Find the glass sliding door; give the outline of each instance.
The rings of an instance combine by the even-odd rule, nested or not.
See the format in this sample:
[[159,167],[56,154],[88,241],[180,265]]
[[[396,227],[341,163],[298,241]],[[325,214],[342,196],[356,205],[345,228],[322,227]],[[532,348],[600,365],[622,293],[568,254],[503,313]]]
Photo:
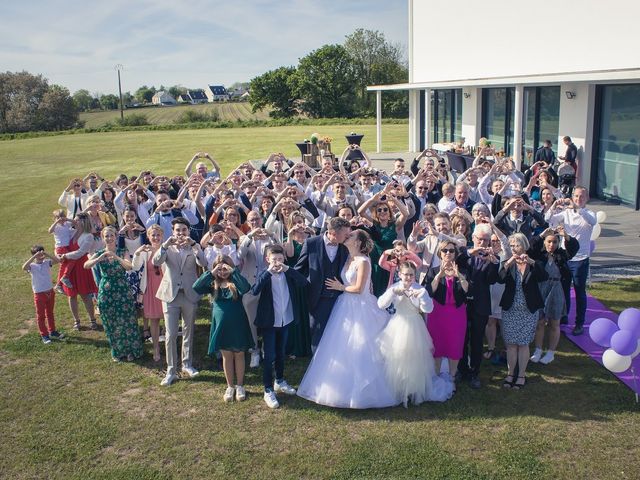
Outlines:
[[482,136],[488,139],[497,151],[503,150],[506,155],[512,155],[513,149],[513,135],[514,103],[515,87],[510,88],[491,88],[483,89],[482,94]]
[[522,156],[524,165],[530,165],[533,161],[537,149],[541,147],[545,140],[550,140],[553,145],[553,149],[557,154],[557,148],[559,121],[560,87],[550,86],[552,87],[524,87],[523,121],[523,147]]
[[552,87],[537,87],[538,102],[539,106],[537,113],[538,120],[537,143],[537,148],[541,147],[544,141],[548,139],[552,142],[554,151],[557,155],[557,146],[559,131],[560,90],[560,86]]
[[448,89],[446,90],[432,90],[431,103],[432,133],[434,143],[445,143],[458,141],[460,139],[462,118],[462,89]]
[[599,86],[597,92],[598,108],[596,136],[597,174],[595,181],[596,194],[602,199],[613,200],[638,209],[639,205],[638,185],[639,177],[639,156],[638,143],[640,139],[640,83],[629,85],[617,85]]

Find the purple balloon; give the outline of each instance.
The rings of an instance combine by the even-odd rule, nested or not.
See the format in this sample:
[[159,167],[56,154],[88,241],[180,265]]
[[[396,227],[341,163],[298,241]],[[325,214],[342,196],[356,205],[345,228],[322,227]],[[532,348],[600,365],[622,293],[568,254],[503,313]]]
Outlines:
[[594,252],[596,247],[596,243],[595,240],[590,240],[590,255]]
[[589,336],[594,342],[600,346],[607,348],[611,347],[611,339],[614,333],[616,333],[619,329],[615,322],[606,318],[598,318],[589,324]]
[[631,355],[635,350],[637,346],[637,340],[635,336],[632,331],[626,330],[619,330],[612,335],[610,343],[613,350],[620,355],[624,356]]
[[640,339],[640,310],[635,308],[628,308],[621,312],[618,318],[618,325],[620,329],[628,330],[634,333],[636,339]]

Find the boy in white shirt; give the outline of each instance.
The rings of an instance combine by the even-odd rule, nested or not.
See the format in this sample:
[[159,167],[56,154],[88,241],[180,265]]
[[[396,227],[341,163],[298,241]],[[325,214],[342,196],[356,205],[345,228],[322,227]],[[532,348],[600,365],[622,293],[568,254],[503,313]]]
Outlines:
[[56,330],[54,315],[55,295],[51,279],[51,267],[55,264],[59,262],[57,258],[45,252],[41,245],[34,245],[31,249],[32,256],[26,261],[22,267],[24,271],[30,273],[32,282],[32,288],[34,295],[34,301],[36,309],[36,318],[39,331],[44,344],[50,344],[52,339],[61,339],[65,336]]

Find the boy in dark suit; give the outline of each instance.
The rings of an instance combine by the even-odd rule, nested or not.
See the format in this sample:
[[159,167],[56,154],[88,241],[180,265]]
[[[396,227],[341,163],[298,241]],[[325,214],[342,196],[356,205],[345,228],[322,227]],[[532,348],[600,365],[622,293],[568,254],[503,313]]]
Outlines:
[[[295,294],[297,289],[307,287],[307,281],[305,277],[285,264],[285,253],[282,245],[269,245],[264,249],[268,267],[259,273],[251,290],[252,295],[260,295],[255,323],[259,334],[263,339],[264,358],[263,367],[264,399],[266,404],[271,408],[278,408],[279,404],[275,394],[280,392],[290,395],[295,395],[297,391],[284,380],[284,368],[285,348],[287,341],[288,328],[293,322],[305,320],[296,317],[301,307],[293,304],[301,297]],[[275,383],[273,376],[274,363],[275,365]]]

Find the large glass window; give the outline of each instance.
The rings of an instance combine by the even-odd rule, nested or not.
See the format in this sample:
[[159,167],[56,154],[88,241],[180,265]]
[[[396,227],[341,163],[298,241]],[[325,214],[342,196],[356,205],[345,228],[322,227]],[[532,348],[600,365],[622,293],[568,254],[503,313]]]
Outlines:
[[512,155],[513,149],[513,132],[514,102],[515,88],[491,88],[483,89],[482,94],[482,136],[487,138],[497,151],[503,151],[507,155]]
[[600,86],[598,90],[598,108],[596,136],[597,156],[597,176],[595,180],[596,193],[600,198],[618,201],[624,204],[631,205],[638,209],[639,205],[638,187],[639,173],[639,157],[638,142],[640,138],[640,83],[631,85],[622,85]]
[[462,89],[449,89],[445,90],[431,90],[431,105],[432,135],[434,143],[439,143],[454,142],[460,140],[461,136],[462,114]]
[[532,163],[536,150],[541,147],[544,140],[550,140],[553,145],[553,149],[557,154],[557,147],[556,143],[558,138],[560,94],[560,86],[556,87],[524,87],[524,94],[523,117],[523,149],[522,156],[524,165],[529,165]]

